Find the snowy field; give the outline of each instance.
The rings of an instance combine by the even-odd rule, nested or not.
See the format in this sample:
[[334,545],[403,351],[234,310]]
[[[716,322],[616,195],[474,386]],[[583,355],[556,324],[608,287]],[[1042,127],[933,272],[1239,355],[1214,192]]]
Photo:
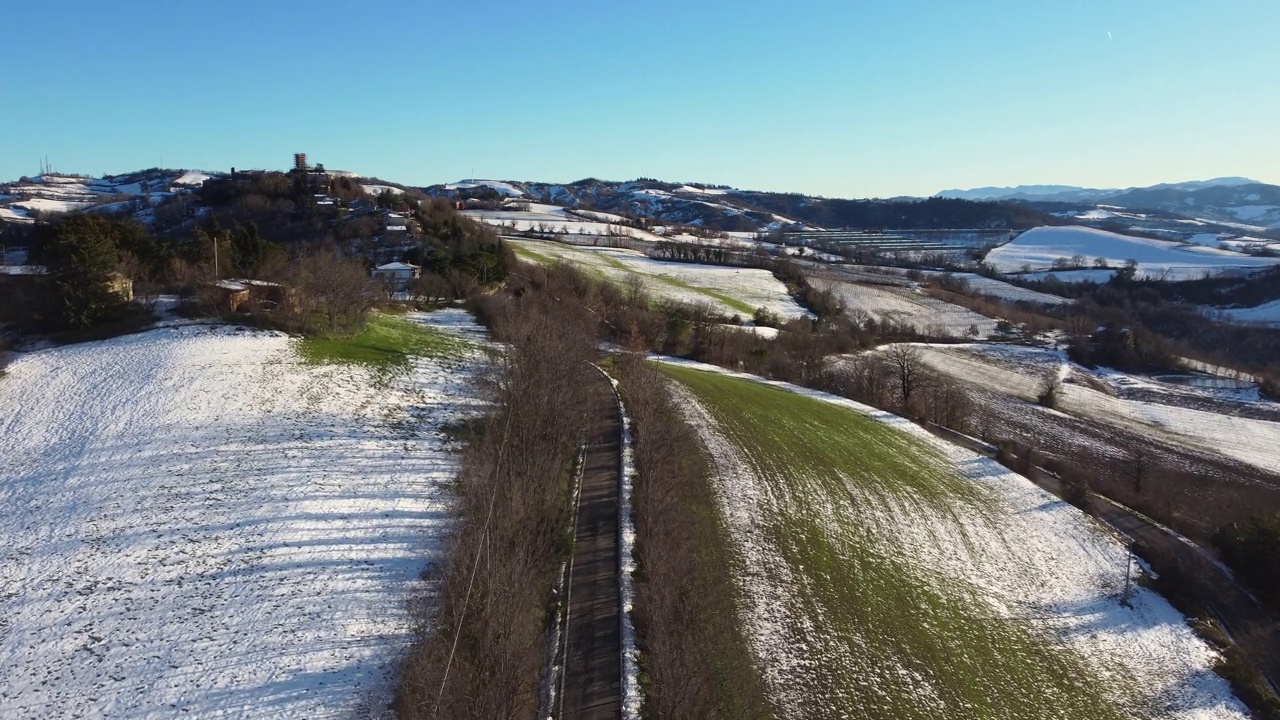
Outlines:
[[622,282],[630,278],[639,278],[652,296],[692,303],[710,303],[726,315],[738,315],[748,320],[757,308],[763,307],[784,319],[808,316],[807,312],[792,299],[785,286],[767,270],[655,260],[637,251],[627,249],[589,246],[576,246],[553,242],[518,239],[508,239],[509,243],[525,258],[541,262],[564,261],[611,280]]
[[515,210],[466,210],[461,213],[480,222],[515,232],[530,232],[549,233],[587,238],[596,237],[624,236],[652,242],[665,241],[664,237],[651,232],[618,224],[620,217],[602,213],[590,213],[591,220],[566,212],[564,207],[549,204],[527,203],[527,209]]
[[[984,260],[1002,273],[1018,272],[1029,266],[1033,270],[1051,270],[1055,260],[1081,255],[1089,265],[1099,258],[1105,259],[1111,267],[1121,267],[1129,259],[1138,260],[1138,275],[1173,280],[1197,279],[1208,273],[1239,271],[1268,267],[1277,263],[1280,259],[1253,257],[1226,250],[1122,235],[1092,228],[1073,226],[1069,227],[1041,227],[1026,231],[1011,242],[991,251]],[[1076,274],[1054,273],[1065,281],[1079,278]]]
[[1214,313],[1230,322],[1245,324],[1256,324],[1280,327],[1280,300],[1279,300],[1248,308],[1237,308],[1217,310]]
[[[702,237],[665,226],[659,226],[646,230],[628,226],[623,216],[596,211],[573,209],[551,204],[529,202],[520,203],[520,207],[498,210],[465,210],[461,213],[480,222],[511,232],[563,235],[566,240],[589,242],[601,237],[625,237],[648,242],[675,242],[738,249],[754,249],[762,246],[769,250],[777,250],[776,246],[761,243],[754,232],[728,232],[722,237]],[[832,261],[841,260],[837,256],[809,251],[809,255]],[[800,247],[786,248],[787,254],[795,255],[803,251]]]
[[[439,429],[476,411],[478,403],[467,381],[480,362],[474,352],[464,360],[415,360],[411,371],[380,381],[362,366],[310,365],[299,360],[293,340],[281,334],[224,326],[184,326],[18,355],[0,385],[0,589],[0,718],[363,717],[382,714],[390,700],[389,673],[413,634],[405,602],[424,587],[418,578],[448,526],[448,483],[457,468]],[[474,337],[474,324],[452,309],[417,318]]]
[[[938,278],[946,276],[965,282],[971,295],[980,295],[1010,302],[1027,302],[1045,305],[1073,304],[1075,300],[1047,293],[1035,291],[1006,282],[974,273],[956,272],[921,271],[923,275],[932,278]],[[907,268],[884,266],[858,266],[857,269],[872,273],[884,274],[905,277],[909,271]]]
[[1010,302],[1026,302],[1044,305],[1054,305],[1073,304],[1074,300],[1017,286],[1003,281],[971,273],[952,273],[953,277],[965,281],[971,294],[991,297]]
[[[849,314],[854,317],[864,314],[882,322],[891,321],[912,324],[919,332],[952,337],[971,337],[970,328],[977,327],[978,337],[987,337],[996,332],[996,321],[965,308],[932,297],[917,288],[876,285],[831,281],[830,285],[845,304]],[[819,287],[826,287],[823,281],[819,281]]]
[[[1111,697],[1123,716],[1196,720],[1237,720],[1248,716],[1226,682],[1212,672],[1217,655],[1193,633],[1186,619],[1156,593],[1136,585],[1127,608],[1121,602],[1126,556],[1125,546],[1083,513],[991,460],[944,441],[901,418],[836,396],[685,361],[671,360],[676,364],[771,386],[846,409],[891,428],[925,449],[912,461],[931,468],[941,484],[949,473],[982,500],[954,502],[942,510],[911,494],[880,497],[868,486],[851,485],[852,501],[841,494],[804,494],[799,504],[776,484],[784,476],[802,471],[779,469],[751,447],[733,443],[732,421],[713,413],[705,391],[678,391],[687,416],[713,453],[728,525],[754,570],[742,580],[749,608],[745,618],[768,682],[788,717],[814,717],[816,698],[804,689],[812,673],[830,669],[840,678],[868,678],[872,689],[861,691],[861,703],[893,703],[895,692],[909,696],[912,716],[948,717],[960,710],[946,688],[936,684],[944,676],[905,659],[900,667],[865,666],[850,646],[830,644],[840,629],[829,626],[821,608],[802,602],[801,595],[816,587],[819,595],[839,579],[792,564],[774,537],[781,518],[797,512],[814,513],[836,547],[846,534],[855,548],[882,541],[922,589],[958,596],[985,605],[992,622],[1026,627],[1042,641],[1065,647],[1082,659],[1098,691]],[[1086,710],[1054,706],[1055,717],[1084,717]],[[993,676],[985,693],[999,693],[1007,679]],[[965,703],[964,717],[980,714]],[[879,608],[880,613],[902,612],[902,608]],[[921,620],[946,626],[944,618]]]
[[1074,376],[1090,376],[1115,387],[1140,388],[1160,397],[1166,402],[1151,402],[1116,397],[1076,382],[1063,383],[1056,406],[1059,411],[1183,446],[1233,458],[1271,472],[1280,472],[1280,423],[1187,407],[1184,398],[1213,394],[1222,399],[1233,393],[1194,389],[1109,370],[1092,371],[1068,361],[1061,351],[1015,346],[978,344],[961,346],[920,346],[927,363],[950,375],[987,390],[1033,401],[1053,379],[1069,380]]
[[66,213],[102,205],[114,201],[121,208],[120,199],[144,198],[154,201],[160,201],[176,193],[190,191],[212,176],[196,171],[146,171],[122,176],[110,176],[99,178],[53,174],[40,175],[25,182],[8,183],[1,188],[6,191],[0,195],[0,219],[18,222],[30,222],[32,211],[44,213]]
[[519,197],[525,194],[510,183],[490,180],[464,180],[459,182],[445,185],[444,188],[448,190],[461,190],[483,188],[488,188],[493,190],[504,196],[511,197]]

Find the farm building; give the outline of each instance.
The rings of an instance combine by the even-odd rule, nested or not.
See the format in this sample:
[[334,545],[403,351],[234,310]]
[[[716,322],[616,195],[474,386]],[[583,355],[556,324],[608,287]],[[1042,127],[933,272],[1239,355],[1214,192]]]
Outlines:
[[406,289],[410,281],[420,277],[422,271],[419,266],[401,262],[392,262],[374,268],[371,275],[372,279],[390,284],[397,291],[402,291]]
[[274,309],[284,307],[291,311],[297,309],[297,294],[295,290],[273,282],[245,279],[230,279],[217,281],[209,286],[210,297],[207,302],[219,310],[232,313],[247,309],[251,306]]

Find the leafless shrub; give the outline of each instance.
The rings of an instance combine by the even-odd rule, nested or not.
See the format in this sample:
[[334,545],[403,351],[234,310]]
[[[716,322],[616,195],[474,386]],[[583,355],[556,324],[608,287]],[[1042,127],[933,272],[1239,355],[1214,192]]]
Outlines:
[[405,660],[397,705],[402,718],[508,718],[529,716],[535,706],[545,643],[547,599],[563,550],[569,512],[569,464],[582,435],[590,385],[601,382],[587,362],[594,354],[595,323],[566,277],[558,277],[559,284],[546,292],[491,296],[478,300],[497,337],[508,346],[486,384],[496,408],[465,450],[459,482],[459,525],[448,546],[438,613],[423,623],[431,628]]
[[662,376],[633,356],[622,363],[623,392],[634,424],[638,475],[634,495],[639,577],[635,615],[647,688],[647,715],[656,718],[735,718],[771,716],[760,679],[738,622],[739,610],[737,591],[731,572],[733,561],[726,530],[722,527],[705,451],[668,396]]

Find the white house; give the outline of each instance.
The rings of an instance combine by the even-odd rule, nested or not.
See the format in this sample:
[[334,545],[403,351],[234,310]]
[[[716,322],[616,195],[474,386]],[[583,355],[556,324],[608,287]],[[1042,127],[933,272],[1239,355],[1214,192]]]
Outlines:
[[387,282],[397,291],[403,291],[407,289],[408,283],[412,280],[420,277],[421,271],[420,266],[399,262],[392,262],[377,267],[372,270],[372,279]]
[[384,213],[384,230],[388,232],[404,232],[408,231],[408,218],[398,213],[390,212]]

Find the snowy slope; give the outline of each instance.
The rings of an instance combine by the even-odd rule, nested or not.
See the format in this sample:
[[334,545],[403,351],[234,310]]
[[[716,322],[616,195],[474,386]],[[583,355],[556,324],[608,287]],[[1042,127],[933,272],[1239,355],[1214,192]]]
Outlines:
[[[1098,674],[1131,679],[1151,712],[1136,715],[1187,720],[1242,720],[1248,715],[1225,681],[1212,672],[1217,654],[1195,635],[1188,623],[1163,597],[1140,585],[1133,591],[1128,608],[1120,602],[1127,556],[1125,546],[1085,514],[990,459],[944,441],[908,420],[837,396],[688,361],[660,357],[660,361],[759,382],[845,408],[892,427],[937,452],[948,466],[988,496],[983,508],[952,506],[950,513],[929,512],[908,502],[883,511],[859,497],[857,524],[875,527],[901,545],[900,557],[928,577],[968,583],[996,617],[1027,623],[1045,638],[1084,656]],[[814,660],[787,637],[816,631],[804,618],[785,614],[798,582],[822,582],[811,578],[792,578],[779,571],[760,539],[773,536],[770,530],[742,533],[740,529],[770,518],[761,509],[786,504],[785,493],[770,492],[741,457],[742,451],[727,443],[715,420],[690,392],[678,394],[687,417],[713,453],[724,489],[720,498],[731,530],[743,541],[754,570],[743,583],[747,602],[754,612],[748,619],[748,629],[770,635],[755,639],[767,677],[779,678],[782,692],[804,695],[806,666]],[[931,700],[927,683],[920,682],[921,703]],[[849,521],[832,510],[833,529]],[[786,717],[807,716],[793,710]]]
[[465,381],[475,362],[418,361],[413,371],[380,390],[364,368],[301,365],[288,336],[235,328],[187,326],[21,355],[0,384],[0,572],[0,718],[368,717],[386,708],[388,671],[413,634],[405,603],[447,526],[448,482],[456,467],[437,428],[464,415],[475,401]]
[[1235,308],[1216,311],[1231,322],[1246,324],[1262,324],[1274,326],[1280,326],[1280,299],[1272,302],[1249,308]]
[[[1232,458],[1268,471],[1280,473],[1280,423],[1178,406],[1170,395],[1171,403],[1147,402],[1109,395],[1082,384],[1068,382],[1061,385],[1056,410],[1114,427],[1126,429],[1176,445],[1195,448]],[[1059,381],[1072,375],[1091,376],[1120,381],[1131,386],[1139,384],[1156,391],[1164,389],[1161,384],[1113,371],[1092,371],[1068,361],[1062,352],[1028,347],[985,345],[961,346],[921,346],[926,362],[949,375],[990,391],[1033,400],[1055,376]]]
[[1034,270],[1051,269],[1055,260],[1081,255],[1091,264],[1098,258],[1103,258],[1113,267],[1121,266],[1129,259],[1138,260],[1140,276],[1163,277],[1172,280],[1200,278],[1207,272],[1239,271],[1267,267],[1276,264],[1280,259],[1253,257],[1234,252],[1200,246],[1188,246],[1153,239],[1128,236],[1092,228],[1071,226],[1034,228],[1020,235],[1011,242],[995,249],[987,255],[986,262],[1002,272],[1018,272],[1028,265]]
[[166,170],[150,170],[100,178],[68,175],[48,174],[0,185],[0,218],[18,222],[31,222],[31,212],[46,213],[66,213],[139,199],[158,201],[176,194],[194,190],[214,175],[196,171]]
[[446,190],[472,190],[482,188],[491,189],[506,197],[520,197],[525,195],[524,191],[516,187],[513,183],[489,180],[482,180],[471,179],[448,184],[441,187]]
[[517,253],[540,262],[560,260],[571,263],[600,276],[620,282],[633,278],[639,279],[650,296],[692,303],[709,303],[724,315],[748,317],[758,308],[763,307],[785,320],[809,316],[789,294],[784,284],[775,278],[771,272],[761,269],[665,261],[650,258],[637,251],[618,248],[575,246],[553,242],[514,239],[508,240],[516,249]]
[[1052,305],[1073,304],[1074,300],[1017,286],[1006,282],[971,273],[954,273],[953,277],[965,281],[972,294],[982,295],[1012,302],[1027,302],[1045,305]]
[[857,320],[862,313],[880,322],[890,321],[914,325],[919,332],[960,338],[970,336],[970,327],[977,327],[979,337],[991,336],[996,330],[996,321],[966,308],[931,297],[918,288],[899,287],[841,282],[831,282],[830,287],[844,303],[849,314]]

